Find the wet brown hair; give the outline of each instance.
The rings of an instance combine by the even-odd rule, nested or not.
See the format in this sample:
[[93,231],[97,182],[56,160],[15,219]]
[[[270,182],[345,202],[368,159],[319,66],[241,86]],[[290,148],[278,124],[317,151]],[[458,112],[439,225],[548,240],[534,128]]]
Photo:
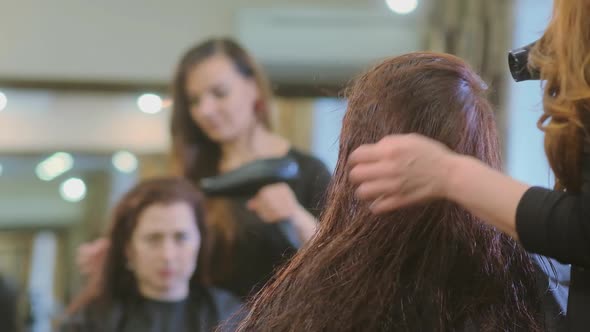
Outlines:
[[486,85],[461,59],[450,55],[424,52],[407,54],[385,60],[361,76],[346,92],[349,102],[341,133],[338,163],[318,232],[252,301],[251,310],[240,326],[240,331],[451,331],[471,326],[480,331],[540,331],[537,315],[540,311],[532,261],[520,245],[508,236],[485,224],[454,203],[444,200],[438,200],[380,215],[372,214],[367,205],[354,197],[354,185],[348,181],[347,161],[351,152],[362,144],[373,143],[390,134],[415,132],[438,140],[457,152],[473,156],[498,169],[501,161],[493,111],[486,97]]

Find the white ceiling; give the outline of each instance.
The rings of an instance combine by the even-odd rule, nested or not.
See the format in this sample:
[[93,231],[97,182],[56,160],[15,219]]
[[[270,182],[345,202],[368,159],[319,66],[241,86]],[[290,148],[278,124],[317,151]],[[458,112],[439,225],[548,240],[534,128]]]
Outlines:
[[[81,1],[77,0],[31,1],[4,0],[0,16],[0,80],[34,80],[100,82],[146,82],[163,84],[168,81],[178,58],[191,44],[210,36],[231,35],[241,40],[267,66],[274,80],[307,82],[340,80],[349,76],[372,59],[382,56],[415,49],[419,39],[417,28],[421,11],[406,17],[395,15],[387,9],[384,0],[230,0],[176,0],[168,1],[125,0]],[[423,11],[426,0],[422,0],[419,7]]]

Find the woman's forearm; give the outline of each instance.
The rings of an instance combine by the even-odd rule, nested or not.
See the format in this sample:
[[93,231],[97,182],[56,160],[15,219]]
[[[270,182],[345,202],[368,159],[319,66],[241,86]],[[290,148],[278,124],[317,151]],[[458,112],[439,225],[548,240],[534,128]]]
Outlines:
[[306,242],[313,236],[316,231],[318,222],[316,218],[304,208],[300,207],[295,214],[292,219],[292,221],[302,242]]
[[464,156],[453,156],[449,166],[449,177],[445,186],[446,197],[462,206],[476,216],[514,238],[518,239],[516,228],[516,211],[521,198],[530,186],[513,179],[489,167],[475,158]]

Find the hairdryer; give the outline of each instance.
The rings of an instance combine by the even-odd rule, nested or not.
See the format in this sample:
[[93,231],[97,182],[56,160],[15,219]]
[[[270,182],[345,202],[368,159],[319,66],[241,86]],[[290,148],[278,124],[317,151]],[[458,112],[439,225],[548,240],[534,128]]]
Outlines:
[[538,41],[534,41],[534,42],[522,47],[511,50],[508,54],[508,62],[510,71],[513,78],[516,82],[524,81],[529,80],[540,80],[540,73],[538,69],[534,68],[529,68],[528,63],[528,56],[531,49],[536,43]]
[[211,197],[215,196],[232,197],[252,197],[264,186],[277,183],[294,181],[299,175],[299,165],[292,157],[283,157],[281,158],[272,158],[256,160],[232,171],[219,175],[201,179],[200,184],[201,191],[206,195]]

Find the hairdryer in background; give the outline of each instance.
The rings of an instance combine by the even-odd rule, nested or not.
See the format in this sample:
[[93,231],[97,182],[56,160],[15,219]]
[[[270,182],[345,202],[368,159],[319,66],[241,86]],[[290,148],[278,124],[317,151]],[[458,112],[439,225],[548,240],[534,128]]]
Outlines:
[[511,50],[508,54],[508,62],[510,71],[513,78],[516,82],[524,81],[529,80],[540,80],[540,72],[535,68],[529,68],[528,63],[528,58],[531,48],[535,45],[537,41],[535,41],[525,46]]
[[200,183],[200,189],[206,196],[213,197],[217,196],[228,197],[253,197],[263,187],[267,185],[284,182],[287,183],[296,179],[299,175],[299,166],[293,158],[289,157],[283,157],[281,158],[275,158],[261,159],[247,164],[235,170],[216,176],[203,178]]
[[[200,189],[207,197],[244,197],[249,198],[255,196],[262,187],[277,183],[289,183],[299,177],[299,165],[292,157],[284,157],[282,158],[273,158],[257,160],[232,171],[216,176],[203,178],[200,183]],[[300,248],[302,243],[292,223],[288,222],[280,222],[278,226],[291,244],[296,248]]]

